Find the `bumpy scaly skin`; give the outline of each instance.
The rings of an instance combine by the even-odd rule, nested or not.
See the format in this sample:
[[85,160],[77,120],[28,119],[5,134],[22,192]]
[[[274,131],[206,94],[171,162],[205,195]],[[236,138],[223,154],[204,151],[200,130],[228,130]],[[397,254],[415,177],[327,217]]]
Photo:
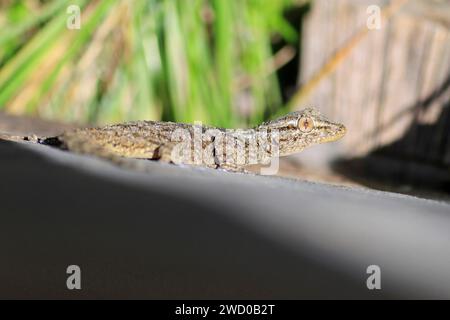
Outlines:
[[313,108],[308,108],[303,110],[290,113],[275,120],[264,123],[254,129],[227,129],[179,123],[150,121],[139,121],[113,125],[97,128],[85,128],[68,131],[59,136],[46,138],[39,138],[35,136],[23,137],[7,135],[0,135],[0,139],[15,140],[25,140],[55,146],[75,152],[93,155],[111,160],[119,164],[128,165],[124,158],[150,159],[176,163],[199,165],[214,168],[222,168],[234,171],[241,171],[246,165],[260,163],[264,164],[269,162],[272,157],[283,156],[300,152],[305,148],[316,144],[335,141],[341,138],[346,132],[344,125],[330,121]]
[[303,110],[290,113],[273,121],[266,122],[253,129],[227,129],[170,122],[140,121],[111,125],[99,128],[88,128],[69,131],[59,136],[42,140],[45,144],[55,144],[74,152],[97,155],[104,158],[115,159],[122,157],[159,160],[168,162],[199,165],[215,168],[223,168],[231,170],[239,170],[248,164],[265,163],[269,162],[271,157],[288,155],[299,152],[305,148],[316,144],[338,140],[346,133],[344,125],[330,121],[313,108],[308,108]]

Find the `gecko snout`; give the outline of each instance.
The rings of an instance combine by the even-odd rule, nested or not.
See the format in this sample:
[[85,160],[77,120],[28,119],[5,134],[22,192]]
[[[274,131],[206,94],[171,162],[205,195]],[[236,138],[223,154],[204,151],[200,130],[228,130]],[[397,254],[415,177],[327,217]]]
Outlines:
[[346,133],[347,131],[346,127],[342,124],[338,124],[333,139],[334,137],[334,141],[339,139],[343,137]]
[[346,133],[347,131],[346,127],[342,124],[331,123],[333,124],[328,124],[327,128],[320,133],[319,143],[332,142],[338,140],[343,137]]
[[341,136],[339,137],[343,137],[346,134],[347,130],[345,126],[342,124],[339,125],[338,134]]

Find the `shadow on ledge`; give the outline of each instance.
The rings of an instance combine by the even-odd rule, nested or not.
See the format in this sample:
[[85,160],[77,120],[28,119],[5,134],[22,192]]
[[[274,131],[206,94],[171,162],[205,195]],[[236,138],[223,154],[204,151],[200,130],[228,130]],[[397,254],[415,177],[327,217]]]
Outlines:
[[[4,256],[0,269],[0,298],[16,299],[79,298],[214,299],[374,298],[384,298],[396,296],[385,292],[372,293],[358,281],[335,270],[331,261],[321,263],[276,242],[221,213],[233,210],[233,206],[219,206],[174,192],[166,192],[157,188],[145,188],[100,177],[49,160],[17,143],[0,141],[0,175],[2,179],[0,186],[1,201],[0,212],[0,250]],[[66,267],[72,264],[79,265],[82,270],[82,290],[69,291],[66,287]]]
[[[388,145],[379,148],[363,157],[336,161],[331,165],[335,171],[355,181],[372,188],[450,201],[450,100],[443,107],[440,115],[437,121],[430,125],[418,124],[415,120],[402,138]],[[409,109],[417,114],[418,110],[426,110],[431,101],[427,99],[425,104],[419,104]]]

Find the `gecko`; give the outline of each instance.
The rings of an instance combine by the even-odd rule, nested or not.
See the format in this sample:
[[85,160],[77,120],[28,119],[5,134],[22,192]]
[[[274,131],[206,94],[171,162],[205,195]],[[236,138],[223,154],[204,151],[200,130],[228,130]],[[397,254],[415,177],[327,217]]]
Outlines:
[[217,169],[223,169],[229,171],[245,171],[244,167],[253,164],[268,164],[273,157],[285,156],[297,153],[308,147],[318,144],[335,141],[343,137],[346,132],[346,128],[343,124],[331,121],[314,108],[306,108],[299,111],[292,112],[278,118],[248,129],[232,129],[218,128],[204,125],[157,121],[135,121],[98,127],[73,129],[52,137],[22,137],[22,139],[78,153],[92,155],[119,163],[125,158],[154,160],[177,164],[195,165]]

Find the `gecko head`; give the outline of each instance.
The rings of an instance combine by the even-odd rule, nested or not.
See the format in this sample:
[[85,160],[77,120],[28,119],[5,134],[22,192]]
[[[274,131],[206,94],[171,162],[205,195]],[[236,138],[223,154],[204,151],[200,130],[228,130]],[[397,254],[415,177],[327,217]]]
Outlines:
[[301,151],[303,148],[311,145],[335,141],[343,137],[346,133],[346,129],[344,125],[336,122],[331,121],[314,108],[307,108],[299,111],[292,112],[275,120],[265,123],[263,127],[273,130],[278,130],[280,134],[280,141],[291,141],[291,148],[293,152]]

